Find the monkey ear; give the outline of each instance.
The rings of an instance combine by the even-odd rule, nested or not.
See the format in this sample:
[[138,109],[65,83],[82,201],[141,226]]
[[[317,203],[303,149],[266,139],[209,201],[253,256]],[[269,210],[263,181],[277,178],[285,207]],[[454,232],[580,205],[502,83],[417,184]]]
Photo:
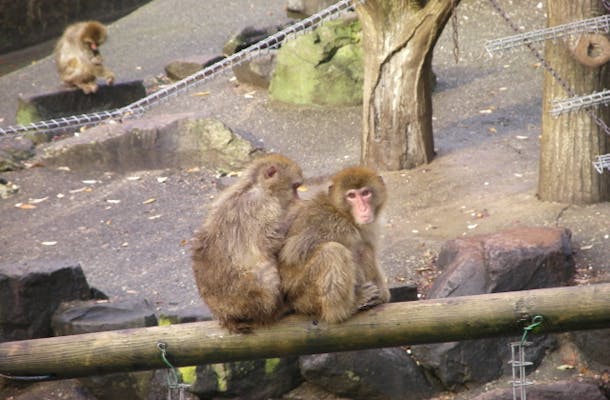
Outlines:
[[268,178],[272,178],[277,172],[277,170],[276,166],[272,165],[273,166],[268,167],[266,171],[265,172],[265,178],[270,179]]

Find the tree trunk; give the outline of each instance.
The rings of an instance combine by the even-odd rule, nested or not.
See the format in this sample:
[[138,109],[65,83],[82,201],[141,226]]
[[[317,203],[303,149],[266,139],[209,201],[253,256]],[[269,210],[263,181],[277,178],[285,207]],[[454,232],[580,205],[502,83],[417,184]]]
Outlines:
[[430,162],[434,155],[434,145],[432,128],[431,67],[433,48],[451,14],[453,7],[459,0],[416,1],[412,0],[368,0],[355,7],[362,25],[364,56],[363,112],[363,123],[361,161],[365,164],[382,170],[397,170],[411,168]]
[[230,334],[213,321],[93,333],[0,343],[0,373],[11,375],[50,375],[57,378],[66,378],[117,372],[165,368],[157,343],[165,343],[168,357],[174,366],[182,366],[286,356],[300,354],[310,354],[493,337],[519,335],[535,314],[545,318],[534,334],[609,327],[610,321],[610,283],[587,286],[552,288],[385,304],[360,313],[340,324],[317,323],[306,317],[297,315],[290,316],[267,328],[256,329],[252,334]]
[[[583,111],[565,113],[556,118],[550,114],[553,100],[571,97],[549,73],[545,70],[542,118],[542,131],[538,189],[539,199],[575,204],[585,204],[610,200],[610,173],[598,174],[592,164],[596,156],[610,153],[610,137],[599,128],[589,114]],[[572,55],[567,40],[559,40],[546,42],[544,57],[557,73],[578,96],[586,95],[605,89],[610,80],[610,68],[608,64],[598,68],[587,67],[579,63]],[[601,15],[605,12],[600,0],[555,0],[547,2],[548,27],[572,22]],[[607,106],[590,109],[607,124],[610,120],[610,110]]]

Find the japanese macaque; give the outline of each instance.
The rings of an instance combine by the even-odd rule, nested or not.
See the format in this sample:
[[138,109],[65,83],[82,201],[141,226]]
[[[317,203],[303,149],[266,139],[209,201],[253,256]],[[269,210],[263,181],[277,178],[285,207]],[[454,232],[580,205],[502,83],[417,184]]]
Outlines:
[[104,66],[102,57],[98,49],[105,41],[107,37],[107,32],[104,25],[96,21],[89,21],[76,23],[68,26],[57,43],[55,49],[55,55],[56,65],[61,79],[65,84],[80,88],[85,94],[94,93],[98,90],[97,78],[103,78],[109,86],[113,84],[115,78],[113,72]]
[[358,311],[389,301],[390,295],[385,276],[377,264],[375,252],[378,216],[386,198],[385,182],[374,171],[363,167],[351,167],[334,174],[328,193],[322,192],[310,200],[304,200],[290,211],[291,224],[279,256],[282,287],[288,303],[296,312],[313,316],[323,321],[334,323],[344,321]]
[[286,230],[284,219],[289,206],[298,199],[297,189],[303,181],[301,168],[293,161],[279,154],[271,154],[256,160],[244,170],[235,184],[224,190],[214,202],[200,230],[193,240],[193,271],[201,296],[221,325],[232,332],[246,333],[258,326],[267,325],[282,316],[287,311],[281,294],[277,258]]

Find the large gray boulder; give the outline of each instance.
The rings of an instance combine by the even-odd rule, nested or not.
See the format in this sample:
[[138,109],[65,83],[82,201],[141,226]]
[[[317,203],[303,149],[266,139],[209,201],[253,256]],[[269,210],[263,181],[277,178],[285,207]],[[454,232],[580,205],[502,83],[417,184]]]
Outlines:
[[303,356],[300,359],[301,372],[307,381],[333,394],[350,398],[356,400],[377,400],[408,399],[412,400],[427,399],[440,389],[428,380],[422,370],[403,348],[385,348],[366,350]]
[[[443,272],[436,280],[428,294],[427,298],[441,298],[560,286],[566,285],[573,276],[575,269],[569,230],[557,228],[518,228],[488,235],[452,240],[444,244],[438,257],[438,266]],[[449,389],[459,388],[470,382],[480,383],[489,381],[509,372],[507,361],[510,357],[509,338],[488,339],[413,346],[412,350],[416,359],[429,370]],[[531,334],[528,338],[533,344],[527,348],[526,359],[534,363],[533,369],[539,364],[547,351],[557,344],[552,336],[538,336]]]
[[29,159],[35,155],[35,146],[32,140],[29,139],[22,136],[9,136],[5,137],[0,137],[0,172],[22,169],[22,161]]
[[587,360],[592,361],[609,370],[610,370],[610,329],[600,329],[598,330],[590,330],[573,332],[572,336],[581,352],[587,357]]
[[73,301],[62,303],[58,308],[53,316],[51,324],[55,336],[60,336],[95,332],[153,326],[157,326],[157,318],[152,305],[146,299],[132,298],[111,301],[107,300]]
[[109,123],[92,128],[84,134],[42,146],[37,157],[48,166],[67,166],[73,170],[93,169],[97,170],[126,172],[147,169],[205,167],[216,169],[234,170],[247,164],[260,149],[250,141],[235,133],[220,121],[187,113],[183,114],[160,115],[125,121],[121,123]]
[[22,263],[0,264],[0,342],[38,338],[52,336],[51,319],[53,314],[62,302],[74,300],[85,300],[91,298],[92,292],[79,263],[67,261],[36,261]]

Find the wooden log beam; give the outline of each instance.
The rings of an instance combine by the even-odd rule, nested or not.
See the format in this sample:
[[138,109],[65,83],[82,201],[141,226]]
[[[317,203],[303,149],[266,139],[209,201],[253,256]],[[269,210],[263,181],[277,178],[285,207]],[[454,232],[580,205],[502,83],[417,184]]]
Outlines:
[[361,313],[341,324],[318,323],[302,316],[291,316],[268,328],[259,329],[249,335],[231,334],[219,327],[215,321],[113,331],[0,343],[0,373],[10,375],[50,375],[57,378],[66,378],[117,372],[165,368],[157,344],[161,342],[166,344],[168,359],[176,366],[181,366],[252,359],[397,346],[402,345],[452,341],[490,337],[519,335],[535,314],[545,318],[538,332],[542,333],[601,328],[610,328],[610,283],[578,287],[566,287],[386,304]]

